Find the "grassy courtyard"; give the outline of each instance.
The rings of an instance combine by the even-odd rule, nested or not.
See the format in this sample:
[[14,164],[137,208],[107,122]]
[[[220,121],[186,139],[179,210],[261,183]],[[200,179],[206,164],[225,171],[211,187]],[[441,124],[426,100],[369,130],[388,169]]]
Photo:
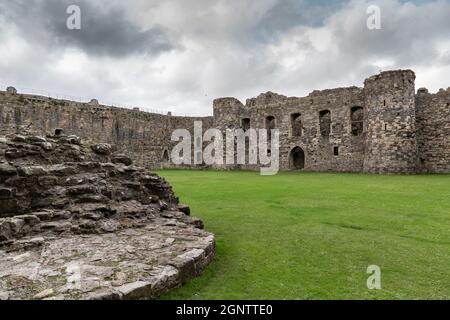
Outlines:
[[[450,175],[388,176],[315,173],[284,173],[271,177],[264,177],[255,172],[162,171],[158,172],[171,183],[183,202],[190,205],[194,215],[203,219],[207,230],[214,233],[217,239],[217,256],[204,275],[163,297],[167,299],[442,299],[450,299]],[[369,276],[366,272],[368,265],[380,266],[382,290],[367,290],[366,281]]]

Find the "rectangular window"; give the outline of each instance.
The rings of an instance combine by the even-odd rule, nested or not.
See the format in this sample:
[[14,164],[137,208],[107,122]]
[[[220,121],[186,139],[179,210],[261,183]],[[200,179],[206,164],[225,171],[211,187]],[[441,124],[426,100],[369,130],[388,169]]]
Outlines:
[[302,123],[301,114],[299,113],[295,113],[291,115],[291,130],[292,136],[302,136]]
[[242,119],[242,128],[244,131],[248,131],[249,130],[251,125],[250,122],[251,122],[249,118],[244,118],[246,119]]
[[272,130],[274,130],[276,126],[275,123],[275,117],[271,116],[268,116],[267,118],[266,116],[266,120],[265,124],[267,131],[268,136],[268,140],[270,141],[272,137]]
[[322,136],[325,137],[329,137],[329,136],[331,132],[331,112],[328,110],[324,110],[319,113],[320,131]]
[[362,107],[353,107],[351,110],[351,130],[353,135],[356,136],[360,136],[363,132],[364,111]]
[[339,147],[335,146],[337,147],[334,147],[334,156],[339,156]]

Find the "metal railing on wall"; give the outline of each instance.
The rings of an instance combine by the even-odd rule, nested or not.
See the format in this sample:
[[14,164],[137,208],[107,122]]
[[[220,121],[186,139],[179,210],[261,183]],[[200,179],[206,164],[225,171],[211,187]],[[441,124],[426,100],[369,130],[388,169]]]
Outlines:
[[[72,101],[78,103],[89,103],[92,99],[92,98],[77,96],[61,93],[57,93],[46,90],[16,86],[6,85],[0,83],[0,91],[5,91],[9,87],[13,87],[17,90],[18,94],[23,94],[30,95],[41,96],[58,100],[63,100]],[[163,115],[170,115],[176,117],[205,117],[211,115],[176,112],[171,112],[173,111],[130,105],[121,103],[106,101],[102,99],[97,99],[100,105],[126,109],[143,111],[145,112]]]

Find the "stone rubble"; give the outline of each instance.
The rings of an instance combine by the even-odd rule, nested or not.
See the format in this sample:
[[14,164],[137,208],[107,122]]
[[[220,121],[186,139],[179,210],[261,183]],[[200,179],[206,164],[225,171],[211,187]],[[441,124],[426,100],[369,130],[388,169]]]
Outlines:
[[43,137],[26,134],[13,134],[0,138],[0,300],[13,299],[153,299],[200,274],[214,258],[215,242],[213,235],[204,231],[203,222],[190,216],[190,207],[180,204],[168,183],[161,178],[133,165],[132,160],[124,154],[115,154],[110,144],[85,145],[78,136],[65,136],[62,130],[56,130],[54,135]]

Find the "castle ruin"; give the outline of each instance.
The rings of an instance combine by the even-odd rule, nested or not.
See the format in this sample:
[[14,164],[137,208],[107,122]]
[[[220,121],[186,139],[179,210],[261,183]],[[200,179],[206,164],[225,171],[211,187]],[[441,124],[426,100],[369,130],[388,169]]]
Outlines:
[[[235,98],[223,98],[214,100],[214,117],[181,117],[143,112],[138,109],[132,110],[101,105],[94,99],[89,104],[38,96],[21,94],[12,88],[0,93],[0,135],[20,132],[25,127],[31,132],[43,135],[58,129],[98,143],[103,142],[112,144],[116,150],[130,155],[138,165],[150,168],[176,168],[170,161],[170,153],[176,142],[171,141],[171,134],[176,129],[188,129],[193,135],[194,121],[202,121],[204,129],[215,128],[223,130],[237,128],[247,129],[252,128],[280,129],[280,165],[282,170],[383,173],[450,173],[450,88],[431,94],[424,87],[415,92],[415,74],[410,69],[384,72],[366,79],[364,86],[315,91],[304,97],[288,97],[269,92],[248,100],[245,105]],[[250,165],[229,166],[223,165],[217,169],[257,169]],[[204,168],[201,164],[194,168]]]

